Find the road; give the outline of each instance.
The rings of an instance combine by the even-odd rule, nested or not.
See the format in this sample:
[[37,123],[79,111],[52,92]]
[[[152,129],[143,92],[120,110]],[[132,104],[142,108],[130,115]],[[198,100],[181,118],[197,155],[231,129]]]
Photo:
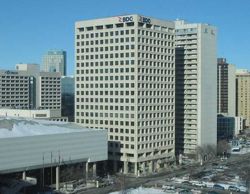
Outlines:
[[[190,170],[192,170],[192,173],[196,173],[201,172],[206,169],[211,168],[211,164],[212,162],[216,162],[219,164],[226,164],[231,168],[233,168],[237,166],[241,166],[243,168],[247,165],[249,166],[250,157],[250,153],[238,156],[233,156],[226,161],[221,162],[219,159],[214,160],[210,162],[206,163],[202,166],[196,163],[197,164],[188,165],[178,169],[164,172],[164,173],[157,174],[145,177],[138,177],[138,178],[121,175],[116,177],[116,180],[122,180],[121,182],[117,181],[112,185],[102,188],[93,188],[86,191],[79,192],[78,194],[104,194],[129,188],[134,188],[138,187],[142,185],[154,185],[161,181],[161,180],[165,180],[169,179],[173,177],[178,177],[190,173]],[[226,192],[220,192],[223,193],[228,193],[228,191]]]

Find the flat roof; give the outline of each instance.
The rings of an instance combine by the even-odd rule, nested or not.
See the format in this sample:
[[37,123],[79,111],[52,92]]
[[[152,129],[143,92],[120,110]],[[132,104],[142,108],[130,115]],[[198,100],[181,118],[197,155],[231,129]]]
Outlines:
[[18,137],[33,136],[42,135],[61,134],[66,133],[81,132],[85,132],[93,130],[101,130],[99,129],[92,129],[86,128],[78,124],[66,122],[55,121],[27,119],[22,118],[8,117],[1,117],[0,115],[0,139],[3,138],[11,138]]

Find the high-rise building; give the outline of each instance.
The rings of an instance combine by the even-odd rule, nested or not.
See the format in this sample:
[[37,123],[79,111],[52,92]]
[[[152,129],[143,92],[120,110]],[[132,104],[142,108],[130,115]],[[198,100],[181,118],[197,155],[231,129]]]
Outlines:
[[175,38],[176,50],[176,124],[176,144],[177,154],[195,154],[197,147],[203,147],[209,145],[216,146],[217,142],[217,132],[216,130],[217,126],[216,122],[217,108],[216,104],[217,100],[216,96],[217,92],[216,90],[217,76],[216,71],[217,67],[216,56],[216,28],[206,24],[191,24],[180,20],[175,22],[175,30],[176,34]]
[[83,21],[76,22],[75,27],[76,76],[75,121],[89,128],[104,128],[108,130],[109,149],[108,154],[109,160],[114,160],[114,169],[119,171],[122,167],[124,173],[134,173],[134,174],[151,172],[165,166],[174,160],[175,150],[175,81],[174,23],[172,22],[137,15],[120,16]]
[[226,116],[234,117],[236,113],[236,101],[235,76],[235,66],[227,63],[225,58],[218,58],[217,61],[217,113]]
[[0,108],[30,109],[61,109],[61,80],[60,73],[40,72],[39,69],[39,65],[35,64],[16,64],[16,70],[11,71],[9,70],[0,70]]
[[33,108],[35,103],[34,100],[35,100],[34,95],[34,88],[36,87],[33,87],[34,83],[33,80],[34,78],[30,76],[23,72],[4,70],[0,70],[0,108]]
[[62,100],[62,116],[64,116],[68,117],[69,121],[73,122],[74,121],[74,117],[75,99],[75,80],[74,76],[62,76],[61,80]]
[[236,70],[236,115],[244,118],[245,120],[246,118],[246,126],[250,126],[250,73],[248,70],[244,69],[239,69],[241,70]]
[[37,108],[42,109],[60,109],[61,111],[61,74],[58,72],[53,73],[51,72],[40,72],[39,76],[37,79],[37,104]]
[[53,51],[49,51],[44,55],[43,60],[43,70],[46,72],[60,72],[62,76],[65,76],[66,74],[66,51],[61,51],[51,50]]

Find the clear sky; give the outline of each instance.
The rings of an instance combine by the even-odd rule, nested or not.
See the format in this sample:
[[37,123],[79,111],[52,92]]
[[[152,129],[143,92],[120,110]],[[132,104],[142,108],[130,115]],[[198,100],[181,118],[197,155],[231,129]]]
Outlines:
[[50,49],[62,49],[67,51],[68,74],[74,74],[74,22],[80,20],[103,17],[136,13],[161,19],[173,20],[177,19],[184,19],[190,22],[208,23],[216,26],[218,30],[218,57],[225,57],[229,63],[233,63],[239,68],[245,68],[250,69],[250,0],[0,0],[0,69],[14,69],[15,63],[36,63],[41,64],[43,54]]

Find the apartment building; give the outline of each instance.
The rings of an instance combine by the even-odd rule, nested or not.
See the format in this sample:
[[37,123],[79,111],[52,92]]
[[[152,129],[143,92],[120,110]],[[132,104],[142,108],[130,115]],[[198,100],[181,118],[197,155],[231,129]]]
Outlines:
[[244,118],[246,121],[245,125],[248,126],[250,126],[250,73],[248,70],[244,69],[238,69],[240,70],[236,70],[236,115]]
[[216,100],[217,94],[217,77],[216,46],[216,28],[206,24],[185,23],[187,22],[180,20],[175,22],[176,67],[176,150],[176,154],[194,154],[197,148],[207,146],[207,145],[216,146],[217,142],[216,120],[217,110]]
[[218,58],[217,61],[217,113],[226,116],[234,117],[236,113],[236,85],[235,78],[236,80],[235,74],[236,70],[234,65],[230,64],[228,64],[225,58]]
[[75,101],[75,121],[89,128],[103,128],[108,130],[108,159],[114,161],[114,170],[118,171],[122,169],[123,173],[133,173],[137,175],[143,173],[152,172],[173,162],[175,151],[175,70],[174,23],[171,22],[138,15],[126,15],[120,16],[82,21],[76,22],[75,27],[76,76]]

